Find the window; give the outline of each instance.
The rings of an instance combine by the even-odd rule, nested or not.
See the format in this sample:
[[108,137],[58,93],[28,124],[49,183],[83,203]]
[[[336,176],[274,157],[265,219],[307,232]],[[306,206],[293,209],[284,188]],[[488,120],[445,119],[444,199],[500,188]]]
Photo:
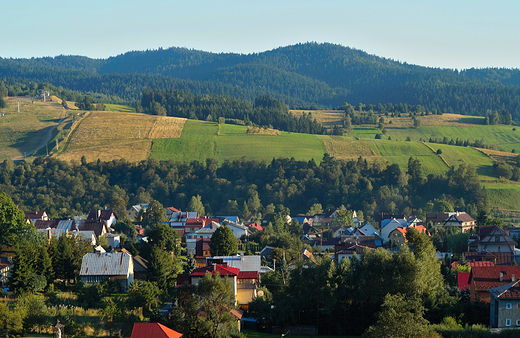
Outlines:
[[495,236],[495,242],[499,242],[500,241],[500,237],[499,236]]
[[511,326],[511,319],[506,319],[506,326]]
[[516,322],[516,326],[520,326],[520,320],[517,320]]
[[512,308],[512,304],[510,303],[506,303],[506,309],[511,309]]

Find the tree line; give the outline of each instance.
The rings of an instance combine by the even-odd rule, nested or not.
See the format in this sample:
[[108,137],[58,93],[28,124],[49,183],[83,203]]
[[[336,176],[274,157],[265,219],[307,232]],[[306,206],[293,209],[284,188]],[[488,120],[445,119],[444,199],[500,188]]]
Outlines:
[[207,215],[218,213],[232,215],[243,215],[245,210],[259,215],[267,213],[279,204],[289,208],[292,214],[304,214],[313,204],[320,203],[326,209],[336,208],[342,205],[351,210],[362,210],[367,216],[383,213],[425,214],[437,200],[445,200],[460,210],[468,208],[487,208],[485,189],[480,184],[474,167],[465,164],[449,170],[445,176],[424,176],[419,160],[410,161],[407,169],[402,169],[396,164],[389,165],[385,162],[370,163],[363,159],[345,161],[337,159],[326,154],[320,163],[284,158],[274,159],[270,162],[244,159],[223,162],[220,166],[215,159],[207,159],[205,163],[194,161],[187,163],[177,163],[173,160],[159,161],[153,158],[139,163],[130,163],[123,159],[106,162],[66,162],[51,158],[37,158],[31,163],[21,161],[16,164],[9,159],[4,161],[0,173],[0,188],[25,210],[45,210],[53,217],[63,217],[109,206],[118,212],[124,212],[130,205],[158,200],[163,204],[186,210],[191,198],[197,196]]

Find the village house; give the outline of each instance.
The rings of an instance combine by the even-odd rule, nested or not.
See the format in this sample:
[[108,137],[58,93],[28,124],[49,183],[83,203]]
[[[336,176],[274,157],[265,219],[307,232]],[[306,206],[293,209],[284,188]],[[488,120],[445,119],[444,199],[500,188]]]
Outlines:
[[195,248],[197,239],[204,238],[209,239],[216,230],[221,225],[213,221],[208,224],[202,228],[196,231],[189,233],[185,235],[188,254],[192,253],[193,255],[195,252]]
[[473,266],[471,270],[469,278],[470,290],[470,301],[473,302],[477,299],[482,301],[489,302],[491,297],[488,290],[496,287],[504,285],[517,280],[520,275],[520,266]]
[[494,253],[503,252],[514,254],[515,250],[516,243],[506,232],[495,225],[491,226],[484,226],[480,227],[479,232],[477,236],[471,236],[468,242],[468,251],[473,252],[483,252],[485,251]]
[[476,226],[476,221],[468,214],[464,212],[458,212],[454,213],[450,213],[447,219],[444,221],[443,228],[453,228],[453,227],[458,229],[462,232],[468,232]]
[[149,205],[148,203],[139,203],[135,205],[134,205],[129,209],[127,211],[129,218],[137,221],[141,221],[141,219],[137,219],[137,217],[138,215],[143,213],[146,212],[147,209]]
[[195,252],[194,257],[196,261],[196,266],[197,268],[206,266],[207,264],[207,260],[211,255],[210,249],[210,245],[211,239],[209,238],[197,238],[196,241]]
[[520,280],[516,279],[506,284],[488,290],[491,296],[490,305],[490,327],[492,328],[503,329],[516,327],[520,327]]
[[26,221],[29,223],[36,224],[34,223],[38,220],[49,220],[49,218],[46,212],[44,211],[24,211]]
[[372,246],[363,245],[354,243],[355,244],[348,244],[341,246],[335,246],[335,259],[337,264],[340,264],[343,259],[351,259],[354,254],[359,256],[363,254],[367,250],[373,252],[377,249]]
[[415,229],[421,233],[424,233],[429,236],[429,234],[427,230],[424,226],[420,225],[410,225],[412,226],[404,227],[399,227],[390,232],[389,237],[389,242],[392,247],[400,247],[406,243],[407,241],[407,237],[406,239],[407,232],[411,229]]
[[110,228],[117,223],[117,217],[113,211],[105,209],[106,210],[91,210],[87,216],[87,219],[86,217],[88,223],[95,222],[96,222],[100,223],[104,221],[104,224],[105,222],[107,228]]
[[178,338],[182,337],[182,334],[163,325],[159,323],[151,322],[138,322],[134,324],[131,336],[131,338]]
[[80,272],[79,274],[82,281],[88,284],[98,283],[107,280],[118,281],[126,290],[134,280],[134,269],[132,256],[126,252],[113,252],[111,253],[88,253],[83,256]]

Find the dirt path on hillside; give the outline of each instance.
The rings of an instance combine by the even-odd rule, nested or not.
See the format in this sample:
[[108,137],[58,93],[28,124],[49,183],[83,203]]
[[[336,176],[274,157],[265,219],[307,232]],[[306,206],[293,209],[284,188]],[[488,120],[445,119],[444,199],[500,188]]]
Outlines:
[[12,159],[15,161],[24,159],[24,157],[30,156],[37,151],[46,145],[52,138],[53,131],[60,126],[65,119],[66,119],[66,115],[64,111],[63,116],[54,127],[50,127],[48,131],[46,133],[43,140],[32,150],[24,153],[26,155],[22,154]]

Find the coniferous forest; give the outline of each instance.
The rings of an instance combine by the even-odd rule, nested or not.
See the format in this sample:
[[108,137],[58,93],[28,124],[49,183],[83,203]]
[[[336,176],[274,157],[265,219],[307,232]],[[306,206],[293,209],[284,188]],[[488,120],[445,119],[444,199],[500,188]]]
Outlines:
[[[347,102],[351,104],[397,104],[420,105],[429,111],[437,111],[485,116],[491,111],[508,111],[514,120],[520,119],[520,71],[512,69],[471,69],[462,71],[421,67],[379,57],[346,47],[330,44],[306,43],[276,49],[262,53],[245,55],[235,54],[220,54],[177,48],[130,52],[106,59],[94,59],[78,56],[63,56],[27,59],[0,59],[0,77],[8,84],[22,79],[50,84],[62,91],[72,90],[96,96],[100,102],[121,102],[137,104],[144,89],[162,90],[173,89],[188,91],[195,95],[210,94],[224,95],[253,102],[259,97],[267,95],[282,101],[291,108],[336,108]],[[16,90],[8,85],[10,95]]]

